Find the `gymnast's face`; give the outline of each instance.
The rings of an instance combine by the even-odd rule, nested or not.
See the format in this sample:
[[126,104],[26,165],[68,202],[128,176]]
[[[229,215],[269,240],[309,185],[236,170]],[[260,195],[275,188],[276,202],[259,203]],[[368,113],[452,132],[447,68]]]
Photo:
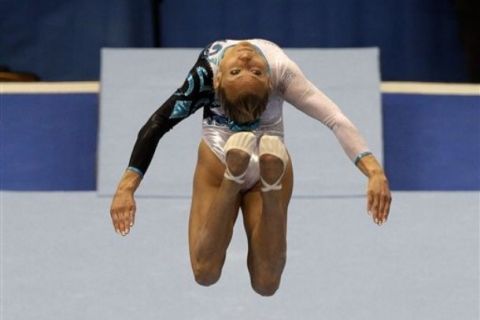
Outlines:
[[254,46],[246,41],[242,41],[226,50],[214,80],[214,85],[216,89],[221,85],[230,97],[245,90],[261,92],[265,90],[269,90],[270,84],[270,77],[268,69],[268,64],[262,54],[258,52]]

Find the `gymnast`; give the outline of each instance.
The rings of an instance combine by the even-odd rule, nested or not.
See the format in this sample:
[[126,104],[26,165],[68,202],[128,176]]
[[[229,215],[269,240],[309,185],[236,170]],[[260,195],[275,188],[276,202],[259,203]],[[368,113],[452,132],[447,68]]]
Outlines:
[[391,195],[384,171],[353,124],[328,97],[307,80],[297,65],[274,43],[263,39],[242,40],[229,40],[217,41],[204,48],[183,84],[148,120],[140,130],[130,158],[129,164],[120,181],[112,201],[110,213],[116,233],[126,236],[134,224],[136,211],[134,194],[148,168],[160,138],[175,125],[199,109],[203,107],[202,138],[199,145],[197,163],[194,175],[192,200],[189,222],[189,247],[191,264],[195,280],[201,285],[208,286],[214,284],[220,277],[236,219],[241,208],[248,241],[248,252],[247,263],[252,287],[259,295],[272,296],[278,288],[286,260],[287,209],[292,194],[293,180],[292,162],[283,140],[282,103],[286,101],[308,115],[318,120],[331,129],[349,158],[368,179],[367,196],[367,211],[377,225],[381,225],[387,221],[391,200]]

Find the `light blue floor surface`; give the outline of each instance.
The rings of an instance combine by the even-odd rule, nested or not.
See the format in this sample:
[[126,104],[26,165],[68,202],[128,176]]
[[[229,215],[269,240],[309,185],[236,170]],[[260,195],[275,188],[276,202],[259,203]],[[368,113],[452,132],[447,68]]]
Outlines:
[[371,320],[477,320],[479,316],[479,193],[413,193],[395,192],[390,221],[383,227],[375,226],[365,212],[365,198],[293,198],[289,212],[287,264],[279,291],[271,298],[260,297],[250,287],[246,264],[246,240],[241,219],[238,220],[221,279],[216,285],[207,288],[194,284],[188,258],[187,235],[189,199],[139,198],[136,225],[130,235],[124,238],[113,232],[108,211],[110,198],[98,198],[94,192],[78,193],[25,193],[3,192],[1,196],[1,320],[105,319],[175,319],[198,320],[232,319]]

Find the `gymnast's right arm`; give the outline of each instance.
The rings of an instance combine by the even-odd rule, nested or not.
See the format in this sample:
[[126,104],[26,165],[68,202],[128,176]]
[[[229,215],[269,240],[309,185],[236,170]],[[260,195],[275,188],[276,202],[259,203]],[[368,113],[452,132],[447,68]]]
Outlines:
[[190,71],[183,85],[161,106],[157,109],[140,130],[130,158],[129,164],[120,181],[112,201],[110,212],[113,224],[116,231],[122,235],[127,235],[134,223],[136,207],[135,205],[134,194],[149,166],[159,141],[163,135],[181,121],[200,108],[213,97],[212,81],[213,75],[210,67],[205,57],[201,54],[195,65]]

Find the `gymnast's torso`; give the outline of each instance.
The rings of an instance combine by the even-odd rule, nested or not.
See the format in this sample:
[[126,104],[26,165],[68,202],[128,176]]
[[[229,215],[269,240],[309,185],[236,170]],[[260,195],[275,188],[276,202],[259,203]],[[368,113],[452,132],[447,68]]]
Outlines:
[[[286,58],[281,49],[276,45],[270,41],[259,39],[248,40],[267,61],[272,84],[272,91],[270,94],[268,103],[258,122],[253,124],[241,125],[235,123],[226,116],[222,107],[215,98],[209,105],[204,106],[204,113],[202,125],[202,139],[224,164],[225,162],[225,155],[223,149],[226,142],[231,135],[237,131],[246,130],[252,132],[258,137],[264,134],[274,135],[283,138],[284,129],[283,124],[282,107],[284,100],[278,91],[279,83],[281,83],[281,67],[283,64],[281,60]],[[213,76],[217,73],[220,62],[226,49],[236,44],[241,40],[221,40],[213,43],[205,48],[202,53],[203,57],[207,60]],[[250,182],[247,187],[258,180],[258,157],[256,151],[251,158],[249,169],[247,175],[246,180]]]
[[[296,64],[286,55],[282,49],[272,42],[261,39],[252,39],[248,40],[222,40],[214,42],[203,49],[182,86],[176,90],[174,94],[154,113],[140,131],[130,160],[129,167],[142,174],[146,173],[159,139],[179,122],[203,107],[202,134],[202,139],[221,161],[225,164],[224,144],[233,133],[240,131],[250,131],[259,137],[264,134],[275,135],[283,139],[284,134],[283,117],[283,104],[285,100],[301,111],[318,120],[330,128],[334,133],[349,157],[353,160],[356,155],[367,150],[366,144],[353,125],[342,113],[338,107],[306,78]],[[268,64],[272,88],[267,106],[259,120],[251,124],[238,124],[227,117],[222,107],[216,98],[213,86],[213,80],[218,70],[220,62],[226,49],[242,41],[247,41],[253,45],[260,54],[264,56]],[[249,173],[246,178],[250,181],[250,187],[258,178],[258,157],[255,153],[251,159]]]

